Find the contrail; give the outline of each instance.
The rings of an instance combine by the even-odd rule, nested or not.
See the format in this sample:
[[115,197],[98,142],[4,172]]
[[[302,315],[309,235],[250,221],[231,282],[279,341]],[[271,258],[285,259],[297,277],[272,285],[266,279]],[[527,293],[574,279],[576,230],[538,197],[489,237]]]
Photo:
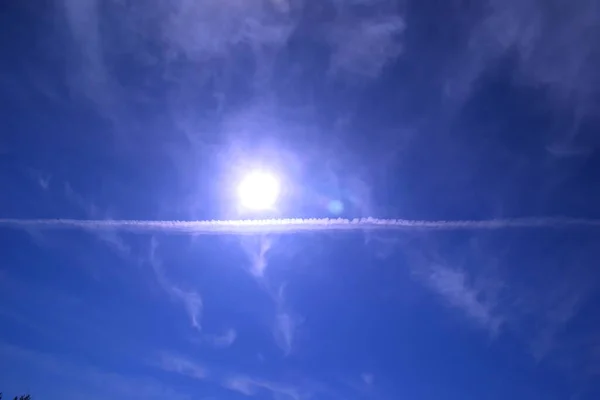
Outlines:
[[90,220],[68,219],[0,219],[0,227],[22,229],[29,228],[50,229],[117,230],[142,233],[147,232],[165,232],[191,234],[246,234],[269,233],[296,233],[312,231],[398,230],[488,230],[518,228],[557,228],[580,227],[600,227],[600,219],[583,219],[562,217],[477,220],[440,220],[436,221],[395,219],[382,219],[367,217],[369,218],[342,219],[318,218],[234,220],[200,220],[190,221],[168,220]]

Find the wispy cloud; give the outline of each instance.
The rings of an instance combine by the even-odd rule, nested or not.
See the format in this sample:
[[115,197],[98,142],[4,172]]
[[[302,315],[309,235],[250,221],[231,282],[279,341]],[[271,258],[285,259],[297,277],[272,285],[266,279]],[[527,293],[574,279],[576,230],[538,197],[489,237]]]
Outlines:
[[[459,247],[454,246],[451,251],[442,251],[429,241],[420,241],[418,246],[404,247],[409,257],[411,269],[415,277],[436,294],[438,300],[452,309],[458,311],[472,323],[494,337],[507,332],[518,337],[529,350],[534,360],[563,364],[569,359],[569,366],[584,362],[576,352],[566,354],[561,349],[574,339],[567,328],[600,283],[596,277],[592,276],[581,266],[598,257],[596,247],[590,242],[580,242],[574,258],[572,245],[564,246],[554,236],[550,235],[538,242],[523,240],[511,241],[510,251],[499,250],[499,241],[473,240]],[[522,259],[524,253],[535,261],[535,269]]]
[[271,238],[264,236],[255,237],[241,238],[241,244],[250,259],[250,271],[256,278],[263,278],[268,264],[267,255],[273,243]]
[[164,353],[158,359],[158,361],[150,363],[164,371],[177,373],[192,379],[214,383],[226,389],[240,393],[247,396],[253,396],[263,391],[269,393],[277,400],[299,400],[305,398],[306,392],[293,385],[264,379],[255,378],[245,374],[230,374],[219,372],[222,368],[217,368],[209,374],[208,369],[197,362],[193,361],[186,357],[169,353]]
[[271,393],[274,399],[279,400],[299,400],[305,398],[299,389],[295,387],[267,381],[255,379],[241,375],[237,375],[228,378],[222,381],[223,388],[224,387],[248,396],[252,396],[257,394],[261,391],[266,391]]
[[334,26],[329,40],[335,45],[331,63],[331,72],[349,74],[352,78],[361,77],[373,78],[378,76],[385,65],[399,56],[402,50],[401,35],[405,26],[404,20],[399,15],[389,14],[369,18],[359,17],[352,17]]
[[38,170],[34,168],[29,168],[28,173],[32,179],[36,181],[39,186],[45,191],[46,191],[50,188],[50,184],[52,180],[52,175],[48,173]]
[[275,307],[275,313],[272,333],[276,343],[286,356],[291,353],[296,330],[301,321],[299,317],[293,315],[285,303],[284,296],[285,285],[281,285],[277,288],[269,282],[269,277],[265,272],[268,264],[267,253],[273,243],[271,238],[261,234],[261,236],[248,238],[242,237],[240,242],[250,260],[250,272],[254,277],[259,286],[269,295],[273,302]]
[[166,371],[173,372],[200,380],[206,379],[209,375],[207,369],[199,364],[185,357],[169,353],[163,353],[160,357],[157,366]]
[[173,298],[183,304],[188,315],[192,326],[199,331],[202,331],[201,319],[203,308],[203,302],[201,297],[197,292],[184,290],[170,282],[165,275],[162,264],[156,253],[158,243],[156,238],[152,238],[150,247],[149,262],[152,267],[158,282],[163,289]]
[[[94,203],[86,199],[75,191],[69,183],[64,183],[64,193],[67,200],[84,212],[87,217],[94,218],[101,218],[108,219],[109,215],[100,211],[94,204]],[[104,232],[95,232],[96,237],[107,244],[112,249],[122,256],[131,256],[131,249],[119,235],[115,232],[106,231]]]
[[216,348],[226,348],[231,346],[235,341],[237,337],[237,332],[233,329],[229,329],[220,335],[216,334],[203,334],[202,341]]
[[[27,389],[31,391],[33,396],[47,396],[53,398],[73,399],[82,398],[96,399],[111,398],[132,398],[154,400],[169,398],[180,400],[190,400],[191,396],[173,389],[161,382],[153,378],[135,375],[126,375],[109,372],[53,354],[34,351],[2,343],[0,347],[0,357],[3,361],[0,367],[0,371],[8,384],[13,387],[9,390],[17,392],[22,390],[21,384],[26,385]],[[37,380],[26,382],[22,380],[28,376],[36,376]],[[21,375],[20,371],[28,371]]]
[[203,308],[203,303],[202,299],[198,293],[194,291],[185,291],[178,287],[173,285],[167,286],[167,291],[182,302],[188,314],[191,323],[194,328],[201,330],[201,323],[200,321]]
[[229,55],[234,45],[247,44],[256,52],[255,57],[265,56],[261,52],[264,48],[277,47],[284,45],[295,24],[289,13],[289,9],[285,7],[277,7],[280,3],[262,0],[240,1],[236,0],[224,2],[215,0],[207,0],[196,2],[185,0],[170,1],[171,14],[161,22],[163,38],[166,42],[168,47],[181,51],[189,58],[195,60],[203,60],[210,57]]
[[[305,1],[271,0],[230,0],[226,1],[208,0],[195,1],[177,0],[167,2],[156,0],[150,1],[143,6],[119,7],[119,0],[110,0],[101,8],[98,0],[62,0],[66,20],[75,43],[79,62],[90,70],[89,75],[83,77],[90,83],[103,83],[108,77],[106,58],[112,55],[108,45],[131,46],[136,45],[136,36],[155,42],[161,46],[161,61],[166,64],[178,56],[184,56],[188,61],[199,62],[213,58],[217,60],[233,58],[240,45],[245,45],[261,68],[266,68],[272,61],[277,50],[285,46],[297,27],[306,21],[316,25],[314,31],[315,38],[333,46],[335,68],[343,68],[370,75],[376,74],[383,63],[400,52],[399,35],[404,30],[404,22],[399,15],[401,11],[399,2],[383,0],[353,1],[325,0],[318,6]],[[108,17],[110,12],[122,14],[111,21],[117,25],[114,34],[130,34],[135,36],[119,43],[100,28],[103,19]],[[329,29],[323,29],[319,22],[325,22]],[[346,43],[355,43],[352,48]]]
[[495,304],[489,301],[483,300],[482,291],[484,290],[469,283],[468,277],[464,271],[440,265],[433,265],[429,270],[426,282],[434,291],[440,295],[452,306],[464,311],[469,318],[490,331],[493,335],[497,334],[502,324],[502,319],[494,310]]
[[286,304],[285,295],[285,291],[286,285],[281,285],[275,294],[272,294],[276,307],[275,324],[273,333],[276,343],[283,351],[286,356],[291,354],[297,329],[303,323],[303,319],[301,316],[294,314]]
[[104,4],[96,0],[61,0],[67,27],[71,38],[71,57],[68,61],[71,65],[67,76],[72,92],[87,100],[104,116],[115,121],[122,118],[121,91],[108,66],[107,57],[111,56],[106,45],[106,39],[103,35],[101,28],[104,15],[101,11]]
[[[120,85],[119,70],[114,67],[123,53],[129,54],[128,61],[155,74],[156,80],[167,89],[167,97],[172,104],[175,118],[179,121],[183,116],[177,109],[190,109],[188,90],[190,81],[201,86],[210,79],[228,80],[227,72],[239,56],[240,48],[251,57],[256,68],[254,79],[257,85],[269,74],[278,49],[284,46],[297,23],[287,7],[281,7],[285,2],[273,2],[265,0],[229,1],[205,0],[198,1],[182,0],[167,1],[151,0],[142,5],[132,4],[125,7],[120,0],[99,1],[95,0],[62,0],[65,19],[73,44],[69,50],[71,66],[69,74],[73,91],[91,101],[101,113],[116,123],[122,123],[128,114],[125,107],[131,103],[123,100],[145,101],[149,96],[148,92],[152,84]],[[191,65],[210,62],[223,67],[220,72],[195,73],[193,78],[181,74],[181,70],[176,67],[181,61]],[[105,23],[110,23],[111,30],[101,29]],[[153,52],[148,50],[147,43],[152,43]]]
[[241,244],[250,259],[250,272],[256,279],[261,288],[271,297],[275,307],[275,314],[273,328],[273,336],[277,344],[287,357],[292,351],[293,343],[297,327],[301,324],[302,320],[299,316],[293,315],[289,308],[285,305],[284,293],[285,285],[281,285],[276,290],[269,282],[269,278],[265,273],[268,262],[267,253],[272,244],[272,239],[263,235],[259,237],[241,238]]
[[[119,0],[60,0],[70,44],[66,50],[69,68],[66,75],[73,92],[91,102],[99,112],[117,125],[126,122],[129,129],[121,129],[117,140],[134,148],[125,136],[135,134],[138,123],[130,117],[136,103],[142,104],[156,100],[156,87],[161,87],[167,104],[165,110],[176,128],[172,132],[183,133],[180,139],[201,142],[197,129],[199,117],[195,105],[196,92],[204,88],[220,105],[216,107],[221,113],[229,100],[227,91],[239,73],[238,65],[247,64],[245,83],[257,96],[248,97],[245,107],[253,108],[257,98],[269,97],[278,91],[276,79],[295,79],[292,73],[277,68],[284,54],[294,71],[304,68],[304,60],[297,59],[298,55],[288,51],[288,44],[299,38],[304,38],[331,51],[322,67],[322,74],[330,79],[341,77],[363,80],[376,78],[384,66],[401,54],[405,23],[399,1],[381,0],[358,1],[348,0],[301,1],[278,0],[199,0],[150,0],[142,4],[124,4]],[[120,67],[124,61],[147,72],[152,79],[141,81],[124,80]],[[186,73],[182,65],[189,67],[193,74]]]
[[[481,12],[474,12],[475,7],[460,8],[460,23],[468,26],[469,33],[466,37],[463,51],[455,49],[451,54],[452,60],[439,68],[451,66],[446,91],[460,107],[463,103],[456,98],[466,99],[470,96],[482,76],[508,57],[514,63],[513,80],[518,86],[539,88],[545,94],[548,101],[575,115],[574,127],[563,132],[547,132],[553,142],[548,145],[555,155],[585,154],[589,150],[581,140],[577,143],[579,120],[593,117],[598,112],[598,104],[594,99],[598,96],[599,76],[595,71],[600,70],[600,44],[594,38],[600,31],[600,7],[596,0],[582,0],[567,7],[562,0],[551,0],[543,2],[535,0],[486,0]],[[470,15],[466,21],[463,15]],[[450,16],[448,24],[453,22]]]
[[295,334],[297,328],[301,322],[299,318],[292,316],[289,312],[281,311],[276,316],[276,321],[274,333],[274,336],[277,343],[287,356],[291,353]]
[[361,378],[365,384],[370,385],[372,385],[374,382],[374,375],[370,373],[363,373],[361,376]]
[[596,288],[598,281],[594,278],[587,277],[583,279],[577,277],[577,267],[571,266],[571,271],[567,273],[562,273],[558,276],[552,276],[556,273],[550,269],[546,271],[548,280],[535,283],[528,288],[522,289],[515,285],[514,306],[519,311],[513,313],[519,316],[517,321],[521,326],[515,324],[515,329],[522,329],[531,324],[532,319],[537,325],[532,331],[531,350],[532,354],[538,362],[553,354],[554,350],[562,346],[558,343],[564,339],[564,330],[567,325],[578,313],[582,306]]
[[496,40],[496,44],[505,49],[516,48],[520,58],[520,67],[527,78],[550,86],[561,99],[579,102],[592,100],[590,96],[597,92],[598,77],[596,72],[600,65],[597,57],[592,56],[600,50],[600,45],[589,36],[591,32],[600,32],[600,7],[596,1],[590,0],[581,1],[565,10],[561,1],[552,0],[545,4],[533,0],[519,1],[509,1],[489,0],[490,14],[483,20],[482,31]]

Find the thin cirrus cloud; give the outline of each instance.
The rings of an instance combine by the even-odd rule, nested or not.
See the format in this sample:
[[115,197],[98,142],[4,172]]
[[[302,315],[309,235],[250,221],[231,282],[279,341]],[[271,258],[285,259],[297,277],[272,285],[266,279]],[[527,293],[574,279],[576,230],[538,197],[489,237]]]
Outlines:
[[202,299],[198,293],[194,291],[185,291],[178,287],[173,285],[165,287],[168,292],[183,303],[189,317],[191,325],[196,329],[200,331],[202,329],[200,320],[201,318],[203,307],[203,303]]
[[233,329],[227,329],[224,333],[220,334],[207,334],[203,335],[202,342],[206,343],[215,348],[226,348],[231,346],[235,341],[237,337],[237,332]]
[[[334,230],[338,229],[351,230],[369,228],[398,229],[471,230],[476,229],[494,230],[510,228],[566,228],[576,226],[596,227],[600,224],[599,220],[587,220],[563,218],[529,218],[504,220],[458,221],[430,221],[384,220],[367,218],[359,220],[321,219],[287,220],[229,221],[150,221],[70,220],[0,220],[0,224],[20,228],[33,227],[105,230],[124,229],[139,231],[157,230],[162,231],[214,233],[281,231],[296,232],[306,230]],[[471,284],[466,273],[460,270],[447,267],[445,261],[419,260],[421,264],[429,267],[415,269],[427,285],[448,301],[451,306],[464,310],[469,317],[495,335],[508,317],[505,312],[500,312],[490,295],[489,286],[479,287]],[[153,242],[150,260],[160,284],[173,297],[184,304],[193,327],[201,331],[200,319],[203,305],[200,295],[193,291],[185,291],[169,282],[164,275],[161,264],[154,254],[157,242]],[[293,316],[287,308],[283,308],[281,292],[274,297],[277,307],[274,335],[277,343],[287,356],[291,352],[296,330],[302,320]],[[264,272],[266,261],[263,254],[260,272]]]
[[168,3],[172,13],[159,23],[162,29],[162,37],[168,47],[177,49],[192,59],[204,60],[212,56],[222,56],[231,51],[231,46],[241,43],[249,43],[259,55],[261,49],[274,46],[278,47],[284,44],[294,26],[294,22],[289,12],[289,8],[277,7],[274,1],[254,0],[245,1],[233,0],[223,1],[213,0],[195,1],[180,0]]
[[252,396],[256,395],[261,391],[266,391],[273,395],[274,398],[280,400],[299,400],[304,398],[303,394],[295,387],[283,384],[262,380],[250,378],[249,376],[237,375],[224,379],[222,382],[222,386],[233,391],[240,393],[247,396]]
[[595,39],[600,33],[600,6],[596,0],[583,0],[568,5],[561,0],[551,0],[542,2],[535,0],[487,0],[482,12],[474,12],[474,17],[468,21],[469,31],[463,50],[452,53],[452,60],[440,67],[453,66],[446,83],[446,92],[455,100],[466,99],[475,89],[479,78],[500,61],[510,57],[515,67],[515,80],[519,85],[543,88],[546,99],[573,112],[573,127],[548,133],[551,137],[548,147],[555,156],[585,155],[589,150],[582,140],[576,141],[582,120],[594,117],[598,112],[599,76],[596,72],[600,69],[600,43]]
[[49,384],[38,384],[32,381],[26,386],[34,393],[44,393],[50,398],[83,398],[95,400],[110,398],[136,398],[152,400],[158,400],[167,398],[177,400],[189,400],[189,395],[181,392],[154,378],[146,376],[120,374],[100,369],[94,367],[60,355],[36,351],[0,342],[0,357],[4,361],[0,365],[0,372],[8,385],[4,390],[13,390],[12,385],[14,381],[14,392],[20,391],[24,382],[20,381],[24,376],[35,376],[39,382],[49,382]]
[[[163,268],[162,262],[157,255],[158,241],[153,237],[150,244],[150,250],[147,262],[148,261],[161,288],[174,300],[180,302],[183,306],[189,318],[191,326],[199,331],[202,331],[201,321],[203,306],[202,296],[194,290],[185,290],[169,281],[165,275]],[[138,264],[141,262],[134,257],[130,247],[124,239],[115,231],[107,231],[103,232],[92,232],[97,238],[105,243],[113,250],[123,257]],[[100,216],[98,209],[94,204],[84,198],[75,191],[70,184],[64,183],[64,194],[67,200],[82,210],[88,215],[94,217]],[[236,332],[233,330],[229,330],[222,335],[208,335],[206,341],[215,347],[222,348],[230,346],[236,340]]]
[[560,342],[565,338],[561,336],[565,325],[576,315],[593,288],[594,282],[583,282],[571,276],[564,276],[558,280],[548,271],[548,281],[542,285],[538,283],[524,289],[515,282],[498,277],[496,273],[484,268],[479,277],[469,273],[465,270],[441,265],[436,265],[430,269],[424,283],[437,294],[449,306],[460,311],[471,321],[489,333],[493,338],[505,331],[517,333],[530,349],[531,356],[537,361],[553,357],[557,349],[561,347]]
[[102,23],[101,3],[96,0],[62,0],[59,6],[64,15],[67,29],[70,34],[72,51],[69,63],[69,71],[66,76],[67,82],[73,92],[90,101],[97,109],[99,113],[115,121],[121,119],[123,115],[120,96],[121,88],[107,66],[111,56],[107,50],[105,40],[101,33],[100,27]]
[[170,372],[179,374],[191,379],[218,385],[225,389],[232,391],[237,392],[246,396],[253,396],[263,391],[271,394],[274,398],[284,400],[299,400],[305,397],[305,393],[295,386],[290,384],[252,377],[245,374],[229,374],[221,372],[217,369],[213,370],[209,373],[208,369],[199,363],[181,355],[170,353],[162,353],[158,359],[150,364],[166,372]]
[[451,306],[461,310],[472,320],[481,326],[489,330],[493,335],[497,334],[503,323],[502,318],[498,316],[494,308],[495,304],[482,300],[481,296],[482,290],[473,285],[468,282],[468,277],[465,272],[460,270],[441,265],[433,265],[430,270],[426,282],[432,289],[446,300]]
[[[61,0],[60,4],[69,34],[72,38],[70,83],[76,91],[97,105],[103,112],[116,115],[116,119],[124,117],[127,113],[117,104],[126,105],[122,98],[146,99],[148,86],[140,85],[135,87],[120,85],[116,70],[108,67],[123,54],[128,54],[132,61],[140,66],[156,68],[160,81],[171,86],[170,98],[179,96],[186,85],[181,75],[170,71],[170,65],[183,59],[191,64],[216,62],[225,65],[237,58],[241,45],[250,53],[256,68],[253,79],[258,88],[269,90],[264,84],[273,73],[276,57],[301,25],[308,24],[315,27],[309,34],[314,40],[331,48],[331,72],[354,76],[372,78],[377,76],[385,64],[399,55],[402,48],[401,37],[405,24],[396,1],[371,0],[367,1],[331,0],[315,3],[307,1],[267,0],[202,0],[198,1],[180,0],[171,1],[151,0],[139,5],[131,4],[125,7],[122,1],[112,0],[101,2],[97,0]],[[112,26],[109,30],[100,29],[109,21]],[[148,48],[147,43],[153,43],[153,53]]]
[[[154,271],[157,280],[162,289],[164,290],[175,300],[182,303],[188,315],[192,327],[201,333],[203,331],[201,322],[203,307],[203,300],[199,293],[195,291],[187,291],[175,285],[166,278],[162,265],[162,261],[158,257],[156,253],[158,245],[157,239],[153,238],[151,242],[149,261]],[[231,346],[237,338],[237,332],[231,328],[220,334],[213,334],[203,333],[200,339],[201,344],[206,344],[217,349],[223,349]]]
[[285,284],[279,286],[278,290],[273,290],[272,286],[269,282],[269,277],[266,273],[268,262],[267,254],[273,243],[271,238],[262,236],[257,240],[246,240],[242,237],[241,244],[249,258],[251,264],[249,271],[256,279],[261,289],[265,290],[272,300],[275,307],[275,313],[272,333],[276,344],[283,352],[286,357],[291,354],[293,347],[296,330],[302,321],[302,318],[292,313],[290,309],[286,304],[284,294]]
[[258,279],[263,279],[268,263],[267,255],[273,244],[273,240],[271,238],[264,236],[257,238],[241,238],[240,244],[249,258],[250,262],[251,262],[249,272]]
[[[153,0],[137,5],[124,6],[122,1],[74,0],[60,0],[60,4],[72,43],[72,70],[67,73],[75,90],[110,112],[125,115],[118,100],[124,92],[113,70],[106,67],[120,54],[130,54],[134,63],[162,71],[154,81],[160,81],[172,86],[169,98],[178,98],[181,94],[180,89],[188,86],[185,78],[169,70],[169,66],[182,58],[193,64],[215,60],[225,64],[235,59],[241,44],[247,49],[258,67],[254,78],[260,83],[273,74],[274,60],[304,23],[314,27],[310,36],[330,49],[329,68],[333,76],[349,74],[354,77],[376,77],[385,65],[402,54],[403,32],[410,27],[410,21],[406,21],[399,2],[391,0],[331,0],[319,2],[279,0],[175,1]],[[569,12],[560,14],[562,0],[549,0],[549,6],[534,0],[487,0],[484,7],[466,7],[470,18],[458,17],[448,22],[466,25],[468,33],[461,49],[448,64],[453,71],[448,77],[449,92],[468,94],[488,67],[510,53],[517,57],[519,70],[525,82],[547,87],[551,96],[577,109],[580,114],[591,115],[597,108],[594,98],[597,94],[600,45],[594,39],[600,31],[600,7],[595,0],[581,0],[569,8]],[[558,154],[570,154],[570,144],[559,141],[550,146]],[[141,85],[126,90],[136,92],[132,97],[147,98],[147,88]],[[573,141],[578,132],[564,133],[566,142]],[[100,29],[109,19],[114,29]],[[149,52],[147,43],[153,43],[154,53]],[[206,79],[215,77],[208,73]]]
[[[511,252],[498,251],[498,241],[492,244],[482,241],[471,241],[466,247],[444,252],[424,240],[420,246],[405,247],[413,276],[436,295],[439,302],[460,313],[474,326],[481,329],[493,338],[508,332],[522,341],[536,361],[554,362],[563,365],[588,364],[575,352],[565,353],[563,349],[575,346],[590,347],[590,343],[581,343],[581,336],[597,337],[597,330],[591,325],[583,334],[576,337],[566,329],[600,285],[600,279],[590,276],[585,267],[590,259],[598,258],[595,242],[581,241],[576,256],[570,253],[565,257],[568,249],[556,243],[550,251],[546,241],[544,246],[521,240],[511,242]],[[544,274],[532,269],[525,263],[517,264],[513,258],[525,249],[529,254],[539,253],[535,264],[544,266]]]
[[149,262],[155,274],[157,280],[162,289],[166,291],[172,298],[182,303],[188,315],[191,326],[199,331],[202,331],[201,319],[203,308],[203,302],[201,296],[197,292],[190,290],[184,290],[170,282],[166,277],[163,269],[162,262],[158,257],[156,253],[158,245],[157,239],[153,238],[151,242],[149,257]]
[[185,357],[178,355],[167,353],[165,353],[160,356],[157,366],[165,371],[172,372],[187,376],[191,378],[201,380],[205,379],[209,376],[208,371],[206,368],[191,360]]
[[399,16],[387,15],[360,21],[351,20],[333,28],[329,41],[334,44],[331,62],[331,72],[336,73],[342,72],[354,78],[358,76],[372,78],[377,77],[385,65],[399,56],[402,50],[402,45],[400,41],[400,36],[405,27],[403,18]]
[[302,321],[299,317],[293,315],[288,311],[283,311],[277,312],[274,334],[275,341],[282,350],[286,356],[292,352],[296,330]]
[[374,375],[370,373],[363,373],[361,376],[362,379],[364,383],[368,385],[372,385],[374,381]]
[[[75,206],[84,211],[87,216],[94,218],[102,217],[103,218],[109,218],[105,213],[101,213],[98,208],[93,203],[86,199],[74,190],[68,182],[64,184],[64,194],[66,199]],[[107,244],[110,248],[124,257],[131,257],[131,249],[119,235],[117,232],[95,232],[96,237]]]
[[[597,56],[600,46],[594,38],[600,31],[600,7],[595,0],[583,0],[569,6],[567,13],[562,12],[564,3],[559,0],[552,0],[542,3],[534,0],[518,1],[489,0],[489,12],[482,20],[479,30],[473,33],[480,35],[480,40],[485,39],[488,47],[494,44],[500,52],[513,47],[518,53],[521,69],[526,78],[551,87],[554,95],[564,100],[575,101],[578,106],[583,106],[583,102],[588,103],[594,93],[598,93],[598,76],[596,72],[600,66],[600,60]],[[476,41],[476,45],[485,45],[480,41]]]
[[272,294],[272,297],[276,307],[275,321],[273,335],[276,343],[287,357],[292,353],[295,338],[298,328],[303,322],[303,318],[299,315],[295,314],[286,303],[285,294],[286,285],[284,284],[279,286],[279,288],[276,293]]

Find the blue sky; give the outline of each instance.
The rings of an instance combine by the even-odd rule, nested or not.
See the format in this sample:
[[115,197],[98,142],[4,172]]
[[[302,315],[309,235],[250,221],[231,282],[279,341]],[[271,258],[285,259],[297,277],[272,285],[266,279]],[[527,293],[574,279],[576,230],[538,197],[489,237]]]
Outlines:
[[[45,218],[161,220],[231,219],[241,217],[232,189],[237,179],[257,163],[271,166],[285,181],[281,202],[265,217],[368,217],[419,220],[483,220],[528,217],[600,218],[598,107],[600,75],[600,9],[595,1],[483,0],[479,1],[305,0],[47,0],[35,2],[4,2],[0,9],[0,217],[27,220]],[[599,397],[600,349],[598,230],[592,227],[329,232],[276,235],[204,235],[108,230],[83,231],[1,226],[0,231],[0,390],[9,396],[30,392],[34,399],[271,399],[275,400],[408,399],[594,399]]]

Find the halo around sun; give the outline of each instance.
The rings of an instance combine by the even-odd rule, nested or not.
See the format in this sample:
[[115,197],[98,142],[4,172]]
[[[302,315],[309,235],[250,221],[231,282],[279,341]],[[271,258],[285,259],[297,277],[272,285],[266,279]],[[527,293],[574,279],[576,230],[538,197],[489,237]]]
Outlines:
[[280,183],[276,176],[265,171],[252,171],[242,179],[238,187],[238,194],[240,205],[243,209],[258,211],[271,209],[275,206],[280,194]]

